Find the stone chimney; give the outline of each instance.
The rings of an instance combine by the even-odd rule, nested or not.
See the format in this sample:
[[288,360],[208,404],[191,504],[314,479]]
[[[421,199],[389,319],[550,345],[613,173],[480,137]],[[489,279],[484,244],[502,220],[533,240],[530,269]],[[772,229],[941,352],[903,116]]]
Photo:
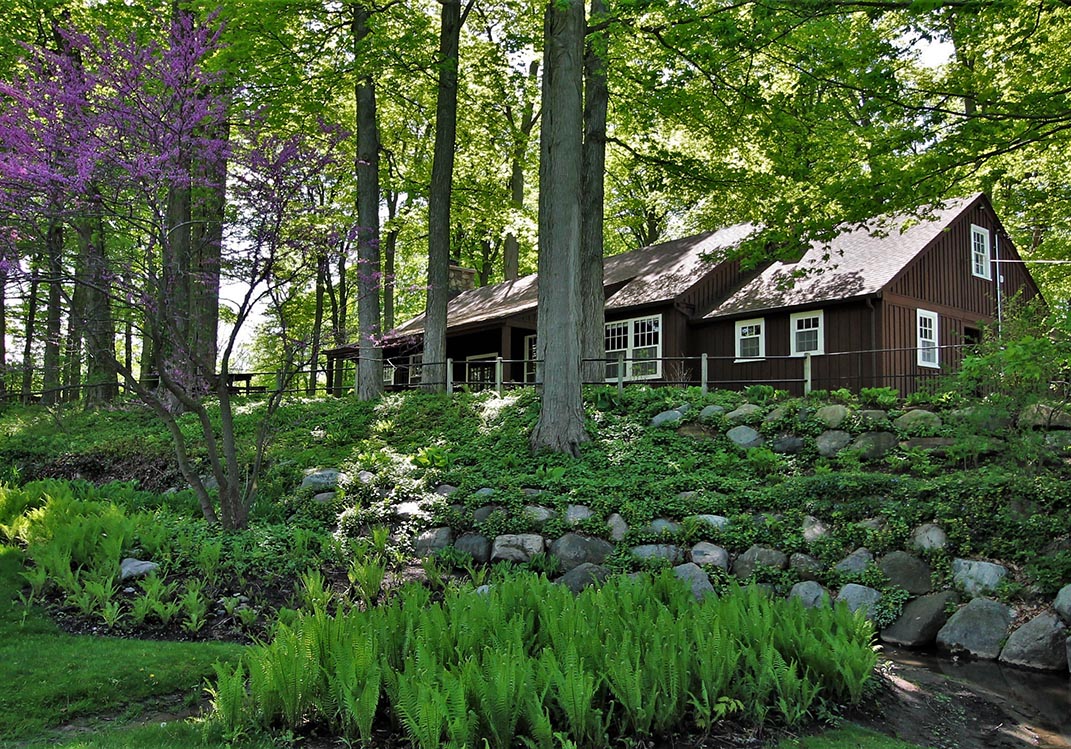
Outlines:
[[475,277],[476,273],[475,269],[461,267],[459,264],[452,259],[449,268],[449,277],[448,286],[451,298],[455,297],[462,292],[475,288]]

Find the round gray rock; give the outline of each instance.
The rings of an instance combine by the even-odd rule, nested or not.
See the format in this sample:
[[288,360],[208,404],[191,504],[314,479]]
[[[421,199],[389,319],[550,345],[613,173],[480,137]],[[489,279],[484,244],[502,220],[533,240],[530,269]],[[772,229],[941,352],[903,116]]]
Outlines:
[[873,561],[873,556],[869,550],[864,547],[860,547],[852,552],[833,567],[835,571],[848,574],[860,574],[865,570],[868,564]]
[[344,475],[337,469],[333,468],[326,468],[322,469],[309,469],[305,474],[301,482],[300,488],[320,492],[337,489],[340,481],[344,479]]
[[836,597],[836,601],[845,603],[852,612],[862,610],[867,619],[873,620],[877,612],[877,605],[881,598],[881,594],[878,590],[865,586],[853,583],[849,583],[841,588]]
[[995,590],[1007,574],[1007,570],[1003,565],[982,561],[957,558],[952,560],[953,581],[972,597],[976,597]]
[[543,553],[545,546],[544,538],[537,534],[504,534],[496,537],[492,543],[491,561],[501,561],[528,562],[534,554]]
[[449,484],[442,484],[435,487],[434,493],[443,496],[449,496],[456,492],[459,489],[457,487]]
[[573,533],[567,533],[550,544],[549,552],[560,559],[564,570],[569,571],[582,564],[587,563],[599,565],[613,552],[613,545],[602,539],[583,536]]
[[668,518],[657,518],[649,523],[643,530],[648,533],[659,534],[664,533],[677,534],[681,529],[681,524]]
[[877,409],[866,409],[859,412],[859,419],[861,424],[866,428],[879,428],[887,425],[888,419],[888,415],[885,410]]
[[747,403],[726,414],[726,418],[730,421],[742,421],[756,415],[761,413],[763,409],[759,406]]
[[557,579],[555,582],[563,585],[574,593],[579,593],[587,587],[601,585],[609,575],[609,571],[604,567],[590,563],[584,563],[575,567]]
[[796,583],[791,589],[788,595],[788,599],[798,598],[806,608],[816,608],[820,606],[830,605],[831,601],[830,595],[826,589],[818,583],[814,581],[809,580]]
[[151,561],[145,561],[134,558],[123,558],[120,563],[120,581],[143,577],[159,569],[159,564]]
[[1064,586],[1058,593],[1053,603],[1053,607],[1056,612],[1066,624],[1071,625],[1071,584]]
[[729,525],[729,519],[723,516],[712,514],[702,514],[690,516],[684,520],[689,520],[701,525],[705,524],[716,530],[721,530]]
[[745,425],[740,425],[729,429],[726,435],[733,443],[742,448],[748,449],[758,447],[762,445],[764,441],[760,433],[753,428]]
[[754,545],[735,559],[732,569],[732,573],[739,578],[746,578],[752,575],[760,565],[779,570],[785,569],[788,562],[787,556],[782,551],[758,545]]
[[935,594],[921,596],[909,602],[904,608],[899,618],[888,627],[881,631],[880,636],[884,642],[910,648],[923,648],[933,644],[940,630],[948,620],[948,606],[957,599],[953,591],[943,591]]
[[566,523],[570,525],[575,525],[594,516],[594,512],[588,506],[580,504],[569,504],[566,509],[565,516]]
[[526,505],[523,510],[524,516],[532,521],[537,530],[542,528],[546,523],[555,518],[556,514],[553,509],[539,505]]
[[313,501],[319,504],[329,504],[334,501],[338,494],[334,491],[330,491],[326,492],[322,492],[318,493],[313,497]]
[[729,563],[729,553],[723,548],[714,544],[705,541],[697,543],[690,551],[692,562],[701,566],[712,565],[724,569],[728,569]]
[[668,544],[647,544],[633,547],[631,551],[632,555],[640,559],[664,559],[676,564],[680,563],[683,558],[683,552],[679,546]]
[[924,561],[915,556],[903,551],[894,551],[882,557],[878,562],[879,567],[892,584],[904,589],[913,596],[928,594],[932,589],[932,571],[929,565]]
[[472,556],[475,562],[483,564],[487,563],[490,558],[491,543],[489,539],[481,534],[473,533],[466,533],[455,540],[454,545],[456,548]]
[[476,523],[481,523],[486,522],[495,511],[501,509],[494,505],[486,505],[476,509],[473,514],[473,521]]
[[918,526],[912,533],[912,537],[911,541],[914,548],[923,551],[936,551],[945,549],[948,545],[947,533],[938,525],[933,523],[928,523]]
[[800,437],[789,434],[780,434],[771,442],[771,450],[778,454],[784,454],[793,455],[802,452],[805,446],[804,440]]
[[814,580],[822,572],[824,568],[821,562],[813,556],[800,552],[796,552],[791,555],[789,559],[789,568],[795,572],[802,580]]
[[650,427],[657,427],[665,425],[674,425],[680,422],[683,416],[682,412],[675,409],[671,409],[657,414],[652,418],[649,424]]
[[938,429],[942,426],[942,421],[936,413],[921,409],[916,409],[908,411],[894,421],[894,426],[898,429],[905,432],[912,433],[923,431],[930,431]]
[[938,633],[936,641],[939,647],[953,653],[963,653],[981,659],[995,659],[999,656],[1002,644],[1008,635],[1009,629],[1014,617],[1013,609],[992,599],[976,598],[953,614]]
[[829,429],[833,430],[839,428],[849,415],[849,411],[846,406],[839,404],[830,404],[820,408],[814,413],[814,418],[823,424]]
[[700,601],[707,596],[715,593],[714,589],[706,573],[696,563],[686,563],[674,567],[673,571],[675,576],[689,586],[694,596]]
[[414,540],[414,551],[417,556],[427,556],[447,547],[453,545],[453,532],[451,528],[447,527],[439,527],[423,530]]
[[879,431],[864,432],[852,444],[852,448],[860,453],[865,460],[877,460],[882,458],[898,444],[897,436],[891,432]]
[[711,421],[716,417],[726,413],[726,409],[724,407],[717,405],[708,405],[701,410],[698,417],[700,421],[705,422]]
[[617,542],[623,540],[629,529],[628,524],[621,515],[617,513],[613,513],[607,520],[607,526],[610,532],[611,539]]
[[1067,631],[1066,627],[1059,617],[1051,613],[1043,613],[1032,619],[1014,631],[1008,638],[999,658],[1000,662],[1033,669],[1051,671],[1066,671],[1068,667],[1066,652]]
[[820,434],[816,439],[816,447],[820,455],[826,457],[834,457],[841,450],[849,445],[851,441],[851,436],[848,432],[837,430],[828,430]]

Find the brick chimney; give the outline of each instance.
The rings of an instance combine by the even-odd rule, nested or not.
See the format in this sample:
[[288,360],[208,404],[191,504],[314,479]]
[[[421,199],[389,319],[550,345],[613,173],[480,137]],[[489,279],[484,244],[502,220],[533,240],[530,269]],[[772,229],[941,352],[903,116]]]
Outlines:
[[475,277],[476,273],[475,269],[461,267],[456,261],[452,260],[449,269],[449,276],[448,287],[450,294],[450,299],[465,291],[475,288]]

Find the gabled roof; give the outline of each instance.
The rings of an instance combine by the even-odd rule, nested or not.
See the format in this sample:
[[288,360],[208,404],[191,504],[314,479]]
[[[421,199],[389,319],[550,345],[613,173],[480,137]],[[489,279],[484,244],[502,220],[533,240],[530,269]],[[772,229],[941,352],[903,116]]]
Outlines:
[[912,214],[895,214],[872,219],[863,225],[846,226],[829,242],[815,242],[797,263],[776,262],[705,315],[704,319],[741,315],[765,310],[814,304],[876,294],[886,286],[968,208],[983,196],[979,193],[969,197],[946,201],[940,208],[922,212],[922,217]]
[[[643,248],[604,259],[604,287],[617,288],[606,298],[607,309],[620,309],[672,301],[684,294],[723,261],[726,253],[757,229],[752,224],[739,224],[719,230]],[[536,273],[518,279],[466,291],[449,300],[447,312],[448,329],[452,329],[489,322],[536,309],[538,298],[538,282]],[[423,333],[424,314],[422,314],[396,328],[391,335],[405,336]]]

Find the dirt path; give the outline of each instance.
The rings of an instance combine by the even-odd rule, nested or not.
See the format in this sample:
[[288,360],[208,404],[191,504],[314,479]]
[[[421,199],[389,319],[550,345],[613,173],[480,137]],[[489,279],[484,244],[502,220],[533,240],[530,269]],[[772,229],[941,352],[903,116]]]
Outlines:
[[962,664],[903,653],[892,653],[894,659],[882,670],[880,691],[876,703],[855,719],[869,728],[922,746],[945,749],[1071,749],[1071,694],[1065,674],[1062,682],[1056,677],[1002,669],[993,664]]

